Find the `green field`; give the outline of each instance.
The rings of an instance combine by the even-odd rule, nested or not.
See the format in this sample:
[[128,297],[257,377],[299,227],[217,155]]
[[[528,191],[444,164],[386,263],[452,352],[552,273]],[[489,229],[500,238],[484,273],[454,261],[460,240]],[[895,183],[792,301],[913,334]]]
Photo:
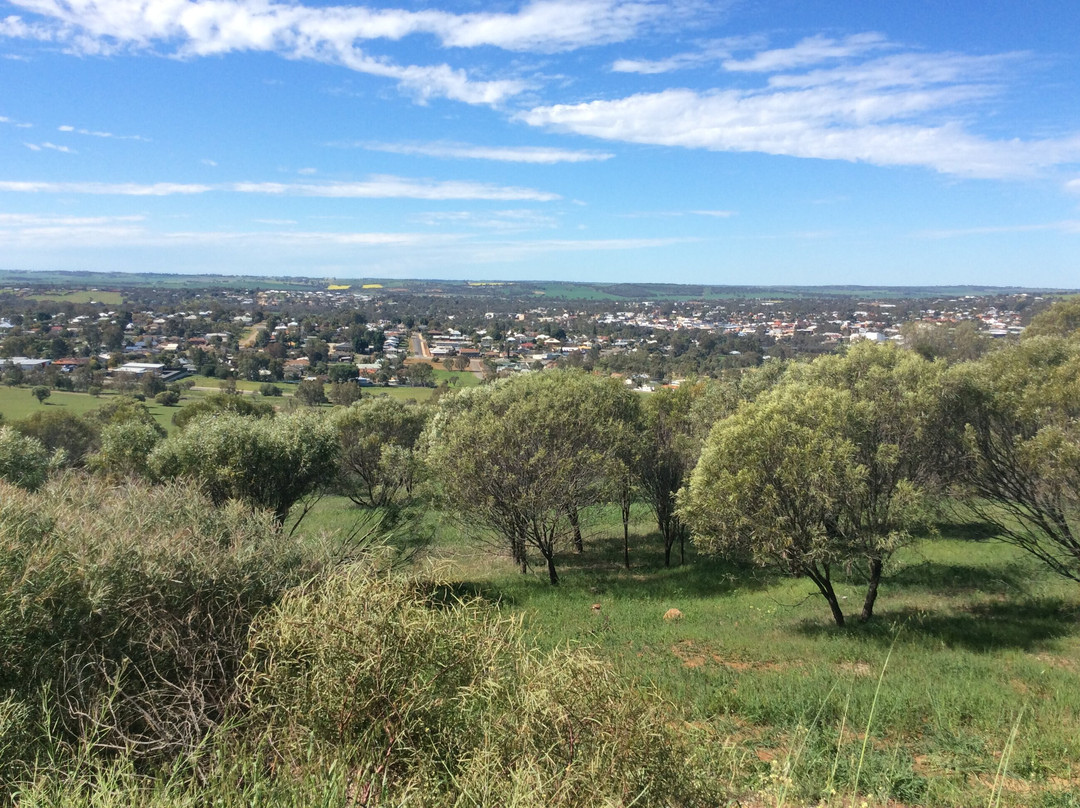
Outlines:
[[[716,773],[740,805],[982,806],[995,804],[1039,808],[1075,808],[1080,782],[1080,587],[1052,576],[1030,558],[1001,543],[985,539],[979,526],[943,525],[941,534],[906,550],[882,588],[876,619],[866,626],[855,622],[863,591],[857,580],[844,580],[837,589],[852,620],[846,629],[836,629],[812,584],[747,566],[693,556],[686,566],[664,569],[659,538],[644,509],[635,511],[629,572],[622,567],[621,526],[614,512],[593,514],[584,555],[563,554],[558,588],[549,586],[543,568],[523,577],[508,560],[464,535],[445,514],[430,514],[408,537],[429,536],[431,544],[415,564],[430,574],[448,579],[460,594],[482,596],[521,618],[540,646],[588,645],[626,675],[662,693],[680,719],[706,729],[726,767]],[[318,533],[352,523],[357,512],[339,500],[328,500],[305,528]],[[671,607],[683,612],[680,620],[664,621]],[[860,801],[847,802],[858,776]],[[997,772],[1007,749],[1010,757],[1004,776]]]
[[77,303],[87,303],[96,302],[111,306],[120,306],[123,302],[123,296],[120,292],[114,291],[86,290],[74,290],[69,292],[57,293],[34,293],[26,295],[27,298],[42,301],[47,301]]
[[452,387],[470,387],[478,385],[480,381],[476,374],[469,371],[452,371],[443,369],[436,366],[434,371],[436,383],[440,383],[445,381]]
[[[117,393],[111,391],[103,393],[100,397],[94,397],[86,393],[73,393],[53,390],[49,398],[43,403],[39,403],[28,386],[14,387],[0,386],[0,413],[5,421],[19,420],[41,409],[62,408],[77,414],[83,414],[97,408]],[[172,417],[180,407],[211,394],[219,388],[219,379],[195,375],[196,387],[183,393],[179,407],[167,407],[157,404],[150,398],[144,403],[155,419],[168,431],[173,430]],[[432,400],[435,392],[434,388],[405,387],[364,387],[364,396],[384,396],[403,401],[413,400],[419,403]],[[247,394],[254,394],[262,384],[257,382],[238,381],[236,386]],[[292,395],[293,385],[278,383],[284,394],[281,399],[269,399],[273,403],[280,403]],[[471,374],[465,373],[460,376],[476,378]]]

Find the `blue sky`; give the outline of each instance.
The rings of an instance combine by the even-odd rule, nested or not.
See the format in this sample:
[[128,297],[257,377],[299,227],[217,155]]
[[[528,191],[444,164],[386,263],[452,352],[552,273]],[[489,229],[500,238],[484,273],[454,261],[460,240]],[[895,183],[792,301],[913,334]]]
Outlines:
[[1080,287],[1080,15],[1074,0],[890,0],[556,0],[428,3],[411,0],[353,5],[237,0],[0,0],[0,267],[367,277],[656,281],[717,284],[977,284]]

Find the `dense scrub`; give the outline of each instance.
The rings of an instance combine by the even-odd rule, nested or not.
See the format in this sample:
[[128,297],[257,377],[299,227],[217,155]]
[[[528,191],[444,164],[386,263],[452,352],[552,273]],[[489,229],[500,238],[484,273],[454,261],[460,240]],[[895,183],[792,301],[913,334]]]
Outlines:
[[232,501],[217,508],[192,485],[111,484],[85,475],[65,474],[35,494],[0,482],[0,795],[0,803],[96,805],[104,793],[123,804],[188,804],[197,789],[220,795],[221,804],[326,801],[330,804],[454,804],[469,794],[468,804],[567,805],[598,804],[715,804],[704,779],[695,774],[693,743],[657,696],[641,692],[583,651],[536,652],[523,639],[519,624],[490,603],[456,598],[446,588],[381,572],[362,562],[332,569],[309,539],[306,551],[289,539],[272,516]]

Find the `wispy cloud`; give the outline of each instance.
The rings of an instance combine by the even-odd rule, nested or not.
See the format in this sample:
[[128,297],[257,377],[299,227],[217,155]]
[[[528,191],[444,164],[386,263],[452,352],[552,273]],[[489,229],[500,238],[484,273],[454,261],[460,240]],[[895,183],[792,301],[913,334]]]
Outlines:
[[356,71],[392,79],[421,98],[444,97],[475,104],[497,104],[527,88],[527,83],[514,79],[479,80],[446,65],[399,65],[361,50],[358,43],[382,40],[396,41],[412,35],[433,35],[445,48],[495,47],[510,51],[550,53],[629,39],[645,26],[664,21],[678,5],[658,0],[532,0],[513,13],[487,12],[456,14],[447,11],[338,5],[325,7],[270,2],[173,0],[166,3],[132,3],[127,0],[12,0],[13,4],[40,18],[30,23],[14,15],[0,21],[0,35],[60,42],[72,51],[84,54],[107,54],[125,50],[170,50],[182,58],[245,51],[274,52],[286,57],[337,64]]
[[506,232],[542,229],[557,227],[558,222],[557,218],[548,214],[528,209],[513,209],[488,212],[466,211],[441,211],[420,213],[409,217],[411,221],[433,227],[465,227]]
[[792,47],[761,51],[744,60],[729,59],[723,62],[723,69],[734,72],[776,72],[850,58],[888,46],[887,40],[880,34],[870,32],[852,36],[839,40],[819,35],[803,39]]
[[915,237],[934,239],[1001,234],[1011,234],[1037,232],[1056,232],[1070,234],[1080,234],[1080,220],[1067,220],[1055,222],[1020,225],[1008,225],[950,229],[937,229],[918,231]]
[[26,147],[33,151],[51,150],[67,154],[77,154],[77,151],[65,145],[59,145],[47,141],[40,143],[23,143]]
[[[994,84],[1019,57],[1017,53],[983,58],[952,54],[894,54],[859,62],[860,55],[890,46],[876,33],[839,40],[812,38],[787,49],[766,51],[741,61],[723,63],[728,70],[766,73],[765,85],[757,88],[674,89],[568,105],[538,106],[516,116],[530,125],[609,140],[736,152],[756,152],[797,157],[862,162],[883,166],[919,166],[958,176],[997,178],[1029,177],[1046,168],[1080,161],[1080,134],[1058,138],[994,140],[968,131],[964,111],[975,101],[983,102],[999,90]],[[804,72],[778,72],[843,59],[856,60]]]
[[737,52],[765,47],[766,41],[763,37],[755,36],[733,37],[715,40],[704,43],[696,50],[678,53],[668,57],[653,60],[641,59],[617,59],[610,68],[615,72],[654,75],[695,68],[729,59]]
[[16,213],[0,213],[0,227],[29,226],[96,226],[110,224],[140,222],[146,220],[144,215],[107,216],[83,217]]
[[118,135],[104,131],[94,131],[81,128],[77,128],[70,125],[62,125],[58,127],[58,131],[66,133],[70,133],[107,139],[128,140],[149,142],[149,139],[139,135]]
[[406,144],[354,142],[341,145],[363,148],[367,150],[406,155],[417,155],[453,159],[469,159],[536,164],[577,163],[599,161],[605,161],[614,157],[611,153],[582,150],[573,150],[545,147],[506,147],[445,143]]
[[660,218],[681,217],[689,215],[710,217],[713,218],[728,218],[737,215],[735,211],[727,210],[689,210],[685,211],[659,211],[639,212],[623,214],[623,218]]
[[463,181],[429,181],[379,175],[362,182],[305,183],[245,182],[209,185],[193,183],[154,183],[150,184],[128,183],[26,181],[0,181],[0,192],[75,194],[84,195],[155,196],[195,195],[213,192],[331,198],[404,198],[428,200],[508,200],[551,201],[560,198],[557,194],[532,189]]

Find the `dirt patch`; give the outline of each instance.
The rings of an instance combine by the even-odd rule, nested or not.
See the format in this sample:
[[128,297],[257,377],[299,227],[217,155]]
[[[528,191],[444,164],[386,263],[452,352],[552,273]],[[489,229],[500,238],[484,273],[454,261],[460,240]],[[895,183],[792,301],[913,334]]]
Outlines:
[[685,667],[692,668],[699,668],[709,664],[715,664],[737,672],[778,670],[784,667],[778,663],[759,661],[751,662],[740,660],[729,659],[706,648],[698,646],[689,640],[685,640],[671,647],[672,653],[682,661]]
[[874,670],[869,663],[863,662],[841,662],[838,667],[840,671],[851,674],[857,677],[868,677],[873,675]]

